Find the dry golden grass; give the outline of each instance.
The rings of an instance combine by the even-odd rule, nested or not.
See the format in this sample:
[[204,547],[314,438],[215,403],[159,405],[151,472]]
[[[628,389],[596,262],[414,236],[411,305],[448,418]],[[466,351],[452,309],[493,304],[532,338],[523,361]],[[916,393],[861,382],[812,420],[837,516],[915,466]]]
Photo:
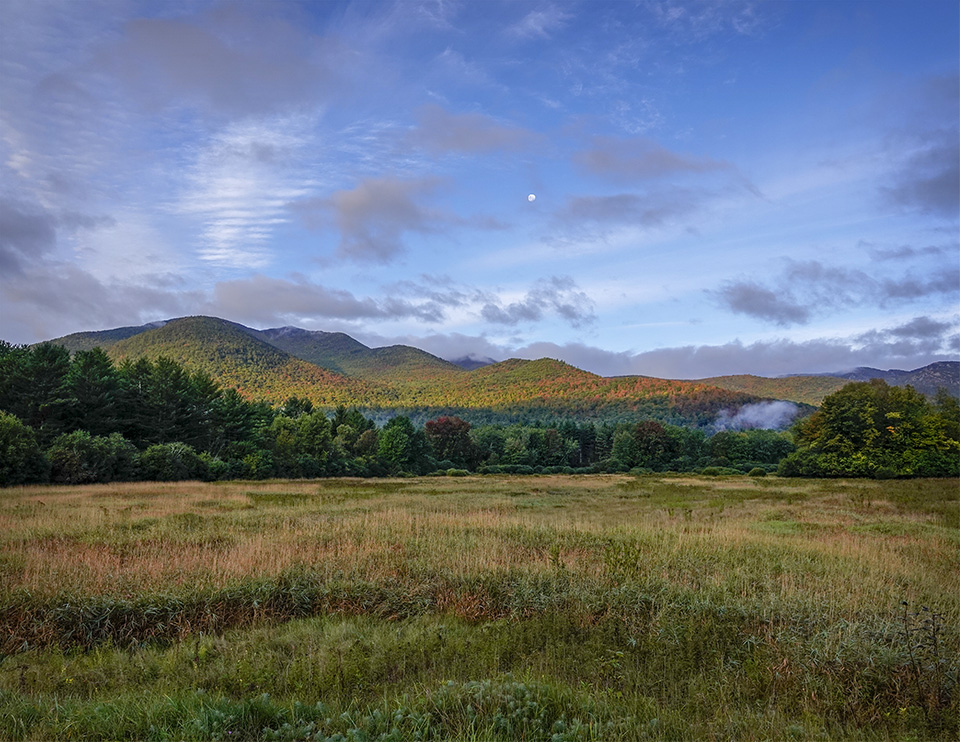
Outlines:
[[61,593],[110,596],[223,587],[250,578],[273,577],[300,565],[331,575],[341,573],[372,580],[396,577],[412,569],[471,575],[499,571],[548,572],[559,567],[584,576],[602,576],[610,539],[636,544],[645,574],[688,590],[713,589],[752,597],[811,595],[847,611],[866,604],[936,596],[960,616],[960,584],[956,583],[958,530],[942,525],[943,514],[895,502],[881,484],[757,479],[634,477],[612,475],[390,480],[345,480],[99,485],[84,487],[27,487],[5,490],[0,501],[0,575],[7,590],[50,596]]

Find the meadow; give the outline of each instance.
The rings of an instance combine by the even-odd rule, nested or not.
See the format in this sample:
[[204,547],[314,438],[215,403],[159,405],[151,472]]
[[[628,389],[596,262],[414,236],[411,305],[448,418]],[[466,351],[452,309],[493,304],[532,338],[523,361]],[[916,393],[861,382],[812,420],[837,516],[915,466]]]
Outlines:
[[0,492],[0,739],[535,740],[956,740],[960,731],[960,495],[957,480],[805,480],[770,477],[585,475],[581,476],[493,476],[12,487]]

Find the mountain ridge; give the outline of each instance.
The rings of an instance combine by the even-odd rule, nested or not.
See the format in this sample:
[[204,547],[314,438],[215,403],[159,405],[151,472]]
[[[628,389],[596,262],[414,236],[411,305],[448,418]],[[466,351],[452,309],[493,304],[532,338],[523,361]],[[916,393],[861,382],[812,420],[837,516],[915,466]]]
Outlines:
[[[860,368],[850,372],[769,377],[746,374],[709,377],[685,381],[640,376],[604,377],[554,359],[509,359],[468,368],[411,346],[399,345],[371,348],[345,333],[310,330],[289,326],[257,330],[231,321],[202,316],[178,318],[144,325],[70,334],[50,341],[74,351],[102,347],[117,361],[127,357],[164,355],[209,372],[223,384],[237,386],[247,394],[264,394],[273,400],[282,392],[312,396],[319,404],[345,403],[366,406],[453,408],[520,404],[561,415],[564,403],[571,404],[571,413],[618,407],[628,411],[637,399],[659,395],[707,399],[711,389],[732,393],[729,404],[746,404],[749,400],[774,399],[815,406],[826,396],[851,381],[881,378],[892,384],[910,384],[924,393],[934,394],[941,385],[960,396],[960,362],[938,362],[912,371]],[[271,379],[259,379],[253,369],[270,369]],[[662,405],[659,411],[669,417]]]

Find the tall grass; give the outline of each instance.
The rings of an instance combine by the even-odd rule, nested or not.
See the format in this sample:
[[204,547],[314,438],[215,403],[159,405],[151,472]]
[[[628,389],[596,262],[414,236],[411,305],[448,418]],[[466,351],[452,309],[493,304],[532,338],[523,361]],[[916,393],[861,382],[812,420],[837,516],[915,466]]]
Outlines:
[[374,739],[583,739],[955,738],[960,710],[960,508],[955,481],[826,482],[738,477],[552,476],[298,482],[139,484],[5,489],[0,504],[0,737]]

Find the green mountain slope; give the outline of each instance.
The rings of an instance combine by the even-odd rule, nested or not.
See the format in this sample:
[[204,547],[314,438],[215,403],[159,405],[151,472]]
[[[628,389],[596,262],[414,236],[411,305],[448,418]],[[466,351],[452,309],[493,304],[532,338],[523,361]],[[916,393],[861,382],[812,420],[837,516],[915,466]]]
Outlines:
[[794,376],[779,378],[770,378],[751,375],[729,375],[699,379],[698,383],[714,386],[733,391],[742,392],[762,397],[785,400],[818,406],[825,397],[841,388],[849,382],[845,379],[828,376]]
[[310,331],[293,327],[283,327],[257,331],[246,328],[250,334],[297,358],[338,373],[346,373],[342,366],[351,356],[371,351],[368,347],[346,334],[334,332]]
[[287,328],[258,331],[220,319],[208,317],[186,317],[130,334],[130,328],[67,337],[86,336],[85,342],[98,341],[116,362],[128,358],[167,356],[194,370],[204,370],[224,386],[237,387],[246,397],[280,403],[292,396],[305,397],[322,406],[354,405],[382,417],[401,412],[419,418],[455,413],[472,420],[518,420],[526,418],[636,419],[651,418],[673,423],[707,425],[723,410],[733,411],[766,395],[722,388],[700,382],[677,381],[639,377],[604,378],[554,359],[523,360],[511,359],[469,371],[416,348],[397,346],[372,349],[341,333],[326,333]]
[[99,331],[78,332],[49,341],[53,344],[64,346],[72,353],[79,351],[86,351],[97,347],[107,348],[118,342],[137,335],[162,326],[163,322],[158,322],[140,326],[123,327]]
[[417,348],[400,345],[372,349],[345,334],[303,330],[298,328],[285,327],[259,331],[249,331],[254,335],[296,357],[335,372],[354,377],[403,385],[410,379],[432,379],[446,375],[462,373],[463,369]]
[[602,377],[557,360],[544,358],[532,361],[512,359],[466,372],[431,385],[423,385],[419,402],[426,406],[460,410],[481,409],[504,413],[515,411],[548,417],[574,417],[598,419],[653,418],[666,422],[704,424],[714,419],[721,410],[735,409],[747,403],[759,401],[759,397],[693,382],[665,380],[646,377]]
[[237,387],[244,396],[280,402],[291,396],[307,397],[321,405],[356,404],[361,401],[366,404],[387,405],[395,401],[395,395],[385,387],[331,372],[297,358],[255,337],[244,326],[211,317],[188,317],[170,321],[163,326],[119,341],[108,348],[107,352],[115,361],[145,357],[152,359],[162,355],[177,361],[192,370],[204,370],[224,386]]

